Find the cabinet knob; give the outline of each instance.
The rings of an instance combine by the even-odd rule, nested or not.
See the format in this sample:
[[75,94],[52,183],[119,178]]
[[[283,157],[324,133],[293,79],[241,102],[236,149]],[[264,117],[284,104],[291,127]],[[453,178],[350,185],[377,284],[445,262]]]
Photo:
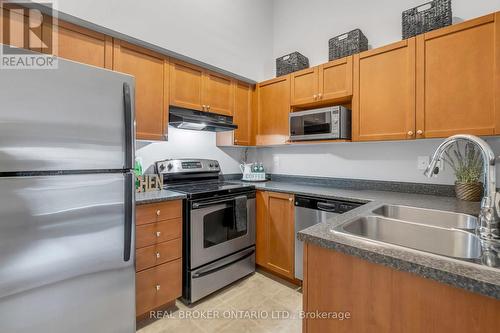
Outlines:
[[210,110],[210,105],[207,105],[207,109]]
[[158,283],[155,287],[157,292],[158,291],[159,291],[161,287],[160,283],[159,285]]
[[161,232],[159,231],[156,232],[156,237],[160,237],[161,236]]
[[314,100],[316,100],[318,96],[319,95],[314,94],[313,96]]
[[319,99],[323,98],[322,97],[322,93],[319,93],[318,96]]
[[289,201],[292,202],[293,200],[293,198],[289,198]]
[[423,133],[423,131],[422,130],[418,130],[416,131],[417,135],[422,135]]
[[159,252],[156,253],[156,257],[158,260],[161,256]]
[[159,216],[160,216],[161,212],[159,209],[156,211],[156,215]]
[[206,105],[202,105],[202,109],[205,110],[206,110],[207,106]]
[[408,131],[407,135],[409,136],[413,136],[414,132],[413,134],[413,131]]

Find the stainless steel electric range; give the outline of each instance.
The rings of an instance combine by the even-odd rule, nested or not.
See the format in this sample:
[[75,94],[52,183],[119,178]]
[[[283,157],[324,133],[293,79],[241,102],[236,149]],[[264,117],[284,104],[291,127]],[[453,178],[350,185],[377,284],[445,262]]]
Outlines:
[[176,159],[156,162],[156,168],[159,175],[163,177],[164,187],[170,190],[187,194],[187,198],[184,202],[183,241],[183,301],[188,304],[192,303],[255,271],[255,187],[251,185],[231,183],[219,180],[220,168],[219,164],[216,160],[196,159]]

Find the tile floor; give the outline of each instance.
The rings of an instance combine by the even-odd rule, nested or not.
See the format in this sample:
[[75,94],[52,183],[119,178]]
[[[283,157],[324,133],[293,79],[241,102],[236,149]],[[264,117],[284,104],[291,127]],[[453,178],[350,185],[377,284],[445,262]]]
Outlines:
[[[297,317],[302,308],[302,294],[300,288],[266,273],[259,271],[214,294],[189,307],[178,301],[173,309],[165,310],[168,316],[155,320],[148,320],[138,323],[138,333],[157,333],[180,332],[184,333],[197,332],[207,333],[216,332],[229,332],[233,333],[246,332],[273,333],[278,332],[301,333],[301,318],[292,318],[293,316]],[[190,314],[192,318],[186,319]]]

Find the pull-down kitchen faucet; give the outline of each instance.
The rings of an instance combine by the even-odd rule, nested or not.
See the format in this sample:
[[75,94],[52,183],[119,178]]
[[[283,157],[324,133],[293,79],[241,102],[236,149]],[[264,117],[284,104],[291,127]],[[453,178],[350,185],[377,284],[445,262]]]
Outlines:
[[476,228],[476,232],[480,238],[488,243],[500,244],[500,219],[498,211],[498,206],[500,198],[496,190],[496,179],[495,156],[490,146],[485,141],[478,137],[472,135],[458,134],[449,137],[437,148],[427,168],[423,174],[430,178],[433,174],[437,174],[439,170],[436,166],[438,162],[442,157],[445,151],[453,144],[458,141],[467,141],[476,145],[480,150],[483,161],[484,193],[481,203],[481,207],[479,217],[479,223]]

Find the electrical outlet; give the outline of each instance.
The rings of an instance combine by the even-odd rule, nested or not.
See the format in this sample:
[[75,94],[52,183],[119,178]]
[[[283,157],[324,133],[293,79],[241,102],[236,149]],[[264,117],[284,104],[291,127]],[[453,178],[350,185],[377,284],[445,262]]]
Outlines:
[[279,171],[280,161],[279,156],[274,156],[273,159],[273,172],[277,172],[278,169]]
[[[425,170],[429,164],[430,162],[430,157],[428,156],[418,156],[417,161],[417,169],[420,170]],[[439,170],[441,173],[444,169],[444,161],[440,159],[436,165],[436,166]]]

